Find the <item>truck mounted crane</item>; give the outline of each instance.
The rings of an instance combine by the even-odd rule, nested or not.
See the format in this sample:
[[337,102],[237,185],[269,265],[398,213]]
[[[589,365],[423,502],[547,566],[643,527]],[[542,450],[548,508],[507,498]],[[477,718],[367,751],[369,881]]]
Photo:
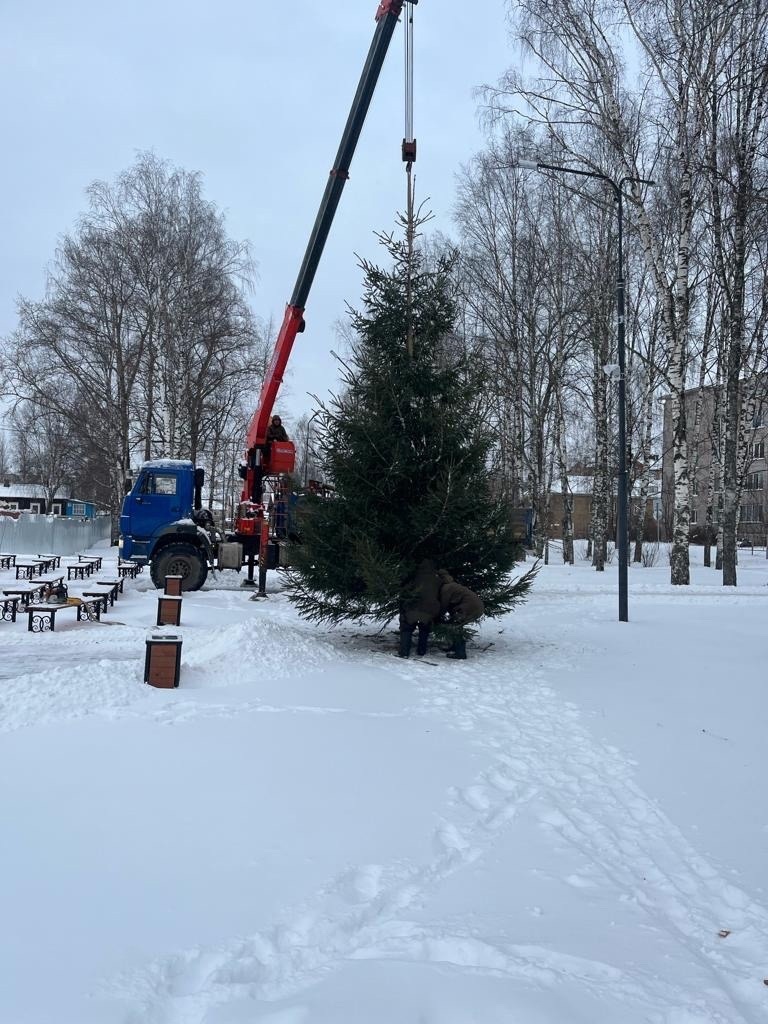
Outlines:
[[[294,471],[296,446],[289,440],[270,440],[267,428],[296,336],[305,330],[304,310],[349,172],[350,166],[395,28],[406,4],[415,5],[419,0],[380,0],[375,17],[375,31],[337,152],[291,297],[288,303],[245,442],[245,459],[240,473],[244,481],[233,532],[224,536],[217,531],[210,512],[201,505],[204,471],[186,460],[156,459],[142,464],[135,482],[127,480],[120,520],[120,556],[149,566],[154,584],[161,588],[166,575],[180,575],[184,591],[201,588],[210,568],[248,568],[248,582],[252,582],[257,557],[259,566],[259,590],[263,594],[267,570],[279,566],[279,545],[270,532],[269,517],[264,505],[265,481]],[[415,139],[403,141],[403,160],[415,159]]]

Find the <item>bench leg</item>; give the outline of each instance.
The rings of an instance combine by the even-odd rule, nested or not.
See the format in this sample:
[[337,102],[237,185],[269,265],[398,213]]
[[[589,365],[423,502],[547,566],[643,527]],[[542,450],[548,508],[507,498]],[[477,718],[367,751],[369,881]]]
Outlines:
[[88,621],[100,621],[101,615],[102,601],[99,599],[94,601],[90,601],[83,605],[77,605],[77,620],[80,621],[84,618]]
[[33,632],[38,632],[55,631],[55,611],[51,610],[44,612],[36,612],[33,610],[28,610],[28,631]]

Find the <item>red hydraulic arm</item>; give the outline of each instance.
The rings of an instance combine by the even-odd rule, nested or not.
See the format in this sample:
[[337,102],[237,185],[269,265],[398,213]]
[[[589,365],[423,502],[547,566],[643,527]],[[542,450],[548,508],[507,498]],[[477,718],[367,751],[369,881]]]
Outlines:
[[262,497],[262,480],[265,475],[282,469],[267,442],[267,430],[274,405],[297,334],[304,330],[304,309],[344,186],[349,176],[349,169],[391,39],[405,3],[417,4],[418,0],[381,0],[376,13],[376,28],[337,153],[303,260],[302,265],[277,338],[271,362],[262,387],[257,408],[249,427],[246,440],[247,468],[242,497],[244,501],[260,502]]
[[266,374],[260,395],[258,405],[250,424],[246,440],[246,447],[249,451],[258,445],[264,445],[266,438],[266,433],[270,418],[292,348],[297,334],[304,330],[303,309],[289,304],[285,311],[284,319],[279,332],[269,367]]

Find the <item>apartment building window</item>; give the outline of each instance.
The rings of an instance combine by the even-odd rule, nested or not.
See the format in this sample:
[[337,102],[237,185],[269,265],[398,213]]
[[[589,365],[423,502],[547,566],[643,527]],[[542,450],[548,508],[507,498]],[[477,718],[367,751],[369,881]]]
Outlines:
[[740,506],[740,523],[763,523],[763,505],[751,503]]
[[695,526],[698,522],[698,511],[694,508],[690,513],[690,523]]
[[696,497],[699,493],[699,483],[698,478],[694,478],[692,482],[692,494]]
[[763,479],[765,474],[761,471],[747,474],[745,479],[744,490],[753,491],[763,490],[764,484]]
[[766,415],[763,411],[759,411],[754,413],[753,418],[753,427],[756,428],[760,427],[765,426],[766,422]]
[[757,442],[750,445],[750,455],[752,460],[765,459],[765,441]]

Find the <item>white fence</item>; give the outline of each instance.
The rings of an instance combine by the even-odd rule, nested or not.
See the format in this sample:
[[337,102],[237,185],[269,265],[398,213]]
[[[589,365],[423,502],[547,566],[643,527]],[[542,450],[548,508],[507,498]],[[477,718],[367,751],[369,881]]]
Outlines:
[[0,551],[7,553],[29,554],[46,553],[66,555],[84,551],[101,541],[110,540],[111,526],[111,517],[107,515],[89,519],[23,513],[16,519],[10,516],[0,516]]

